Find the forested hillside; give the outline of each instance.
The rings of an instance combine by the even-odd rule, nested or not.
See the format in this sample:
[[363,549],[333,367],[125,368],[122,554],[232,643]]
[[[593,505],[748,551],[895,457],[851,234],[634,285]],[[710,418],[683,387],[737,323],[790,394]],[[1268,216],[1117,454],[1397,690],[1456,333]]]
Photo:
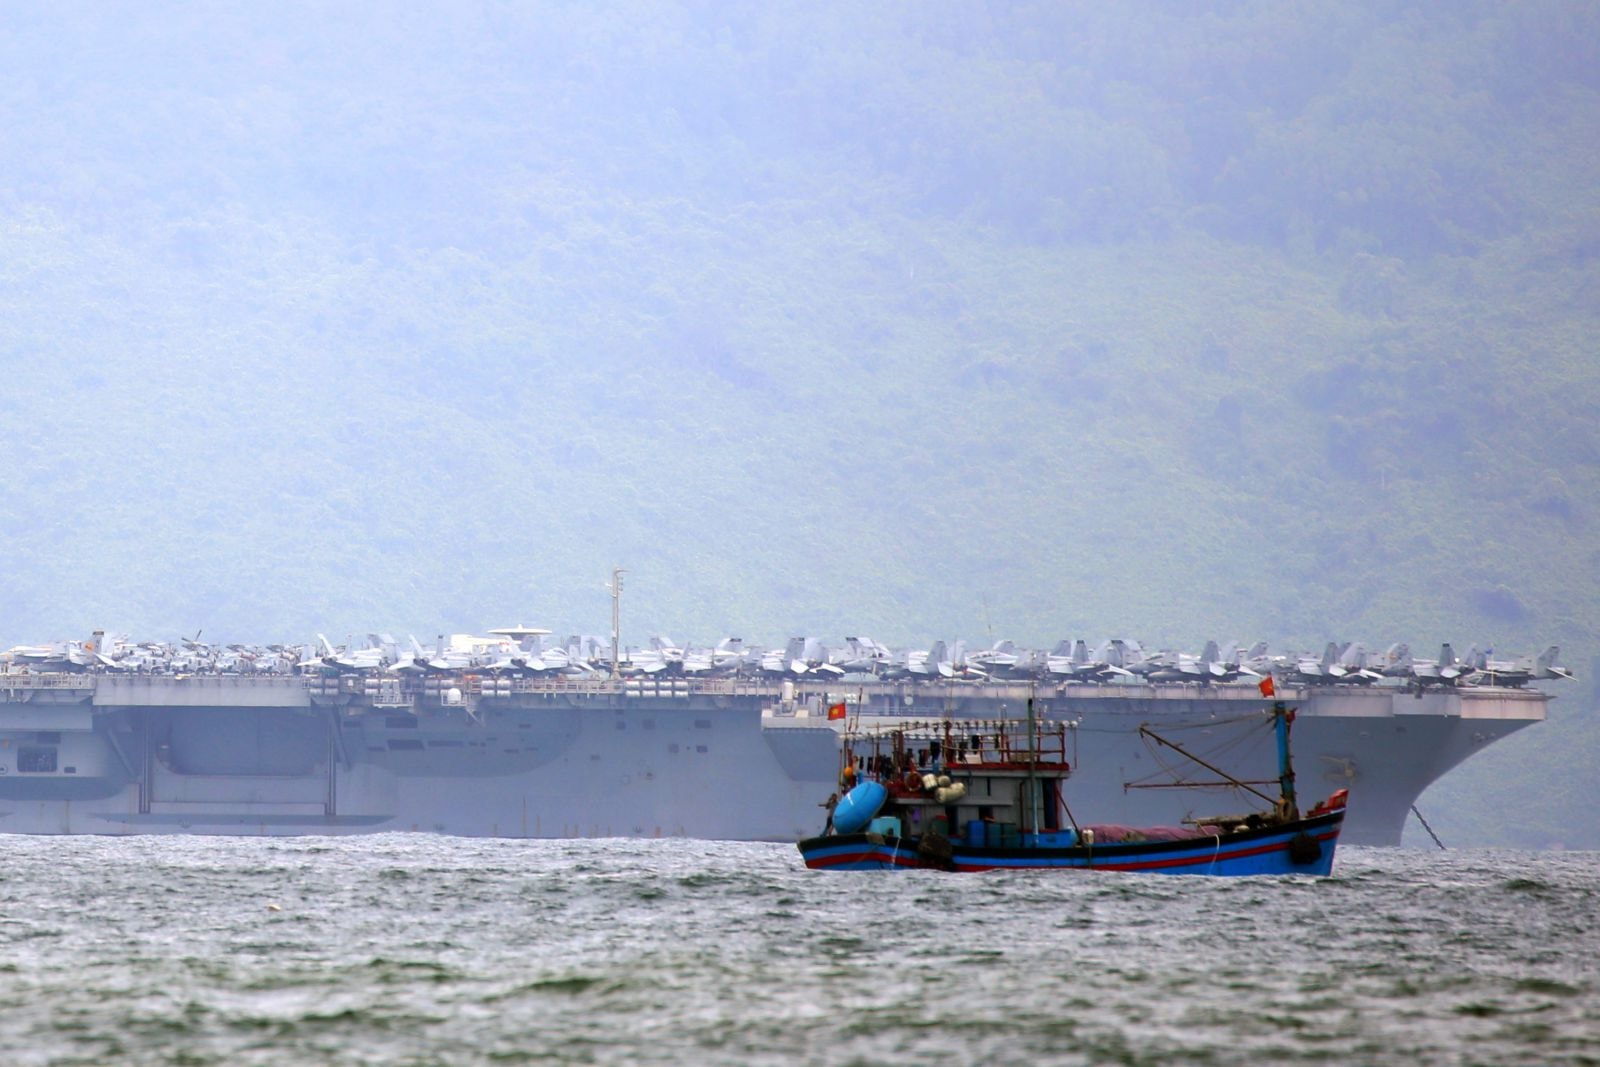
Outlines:
[[1600,8],[1588,3],[1458,3],[1434,10],[1378,1],[1358,4],[413,4],[372,10],[323,3],[10,6],[0,12],[0,647],[111,628],[149,637],[298,640],[379,629],[428,635],[522,621],[573,632],[605,629],[609,567],[628,567],[625,638],[871,634],[890,643],[1131,635],[1156,645],[1264,639],[1287,651],[1342,640],[1530,652],[1557,642],[1580,681],[1559,685],[1550,720],[1486,751],[1432,789],[1421,807],[1447,842],[1598,846],[1600,510]]

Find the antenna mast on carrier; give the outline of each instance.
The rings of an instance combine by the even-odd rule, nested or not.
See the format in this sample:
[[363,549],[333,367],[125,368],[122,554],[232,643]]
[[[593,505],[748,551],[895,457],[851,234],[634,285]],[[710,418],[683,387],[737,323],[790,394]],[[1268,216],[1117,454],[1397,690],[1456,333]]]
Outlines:
[[609,588],[612,602],[611,649],[611,677],[614,681],[618,676],[620,656],[620,597],[623,586],[622,575],[626,571],[619,567],[614,567]]

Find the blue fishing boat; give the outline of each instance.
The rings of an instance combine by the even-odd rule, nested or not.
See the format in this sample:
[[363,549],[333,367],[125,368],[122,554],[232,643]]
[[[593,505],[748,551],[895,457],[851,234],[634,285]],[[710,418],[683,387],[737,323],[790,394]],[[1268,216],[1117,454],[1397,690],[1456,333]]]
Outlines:
[[1215,766],[1144,726],[1141,734],[1219,776],[1215,783],[1256,797],[1263,807],[1244,814],[1192,818],[1177,826],[1137,827],[1083,824],[1072,814],[1063,785],[1071,774],[1072,723],[1039,723],[1030,711],[1027,722],[903,722],[846,737],[841,775],[842,793],[829,798],[825,833],[798,842],[806,867],[821,870],[929,869],[966,872],[1025,869],[1128,871],[1222,875],[1329,875],[1345,813],[1346,791],[1341,789],[1303,814],[1297,806],[1289,742],[1294,711],[1277,702],[1263,716],[1276,734],[1279,770],[1276,798]]

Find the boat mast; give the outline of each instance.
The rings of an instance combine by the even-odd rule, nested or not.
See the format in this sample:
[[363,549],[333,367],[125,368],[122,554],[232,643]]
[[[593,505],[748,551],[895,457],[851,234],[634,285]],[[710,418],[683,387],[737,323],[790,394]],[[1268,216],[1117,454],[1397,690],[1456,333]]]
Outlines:
[[1279,762],[1280,801],[1284,817],[1291,819],[1299,819],[1294,784],[1294,776],[1290,751],[1289,728],[1295,714],[1279,700],[1273,707]]
[[1037,771],[1038,741],[1035,706],[1033,693],[1031,689],[1027,704],[1027,711],[1029,758],[1026,786],[1026,811],[1028,818],[1028,828],[1035,834],[1039,833],[1039,799],[1037,793]]

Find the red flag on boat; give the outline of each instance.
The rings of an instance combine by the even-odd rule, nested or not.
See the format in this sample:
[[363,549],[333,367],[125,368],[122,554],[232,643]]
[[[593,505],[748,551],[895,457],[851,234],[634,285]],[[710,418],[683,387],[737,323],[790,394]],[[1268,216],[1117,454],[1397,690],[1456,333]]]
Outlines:
[[1262,678],[1258,684],[1259,691],[1263,697],[1273,697],[1275,694],[1275,687],[1274,680],[1270,675]]
[[841,702],[840,703],[830,704],[827,709],[827,719],[830,721],[846,719],[847,715],[847,708],[845,703]]

